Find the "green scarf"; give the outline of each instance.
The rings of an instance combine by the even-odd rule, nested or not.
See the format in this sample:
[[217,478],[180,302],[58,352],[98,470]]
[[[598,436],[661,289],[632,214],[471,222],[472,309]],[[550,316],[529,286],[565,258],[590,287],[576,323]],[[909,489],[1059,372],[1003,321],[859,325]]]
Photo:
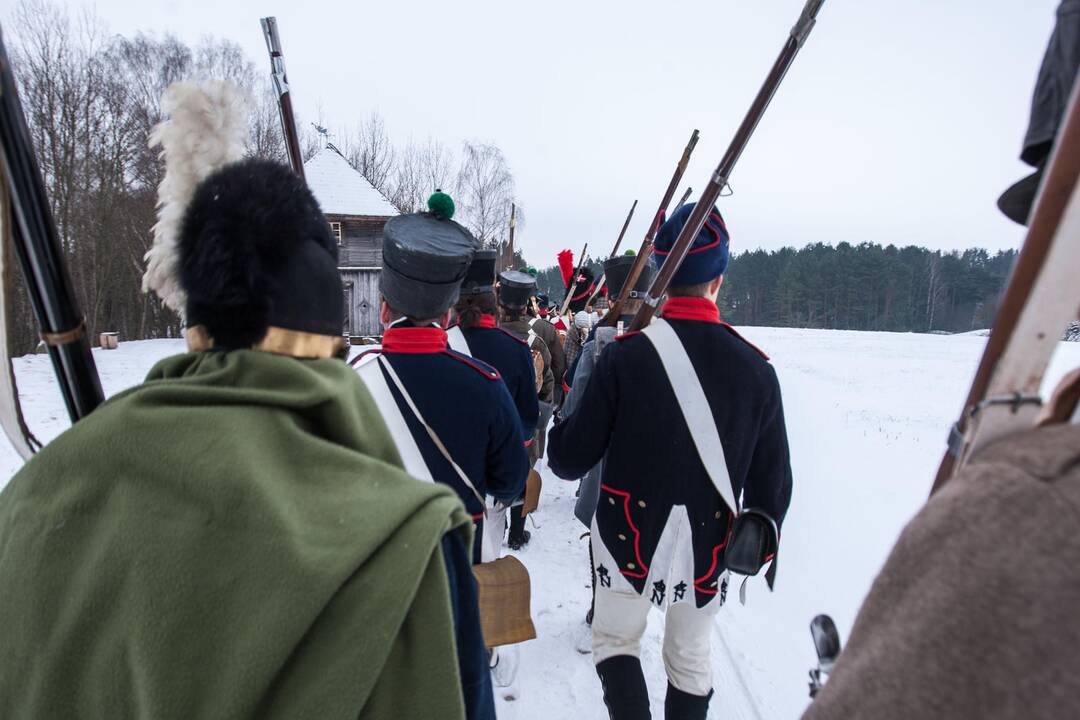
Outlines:
[[116,396],[32,458],[0,495],[0,718],[464,718],[441,537],[452,529],[470,535],[471,522],[451,489],[409,478],[368,392],[351,368],[337,360],[304,361],[252,351],[186,354],[160,361],[141,385]]

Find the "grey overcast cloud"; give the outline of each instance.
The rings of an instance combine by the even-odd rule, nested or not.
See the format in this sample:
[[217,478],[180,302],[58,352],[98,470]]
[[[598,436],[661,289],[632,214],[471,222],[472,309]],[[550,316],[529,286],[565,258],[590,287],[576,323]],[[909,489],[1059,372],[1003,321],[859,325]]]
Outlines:
[[[100,0],[88,6],[117,34],[172,32],[189,43],[209,34],[238,42],[260,68],[268,65],[258,17],[278,16],[296,108],[303,122],[321,117],[329,127],[349,128],[377,108],[396,143],[433,137],[457,151],[463,139],[493,142],[505,152],[527,220],[518,235],[529,262],[540,267],[554,264],[559,248],[579,249],[586,239],[599,253],[613,242],[632,199],[641,201],[626,244],[636,247],[693,127],[703,135],[684,181],[700,189],[716,164],[801,9],[804,0],[732,0],[508,3],[504,2],[298,2],[230,0]],[[1027,169],[1017,160],[1038,68],[1054,21],[1055,0],[910,0],[900,3],[860,0],[826,0],[818,25],[731,179],[735,194],[719,204],[732,231],[732,251],[838,241],[913,244],[950,249],[981,245],[992,250],[1019,247],[1024,231],[1001,216],[993,201]],[[15,0],[1,0],[2,18],[8,18]]]

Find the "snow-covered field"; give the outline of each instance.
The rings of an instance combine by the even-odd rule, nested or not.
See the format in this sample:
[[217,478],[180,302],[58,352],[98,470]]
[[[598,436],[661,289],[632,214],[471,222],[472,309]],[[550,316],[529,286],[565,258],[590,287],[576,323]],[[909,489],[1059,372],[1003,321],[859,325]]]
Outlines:
[[[807,625],[815,613],[830,612],[845,637],[861,600],[900,530],[925,499],[951,423],[958,411],[986,338],[980,337],[749,328],[744,333],[772,356],[782,384],[795,476],[794,500],[784,528],[776,593],[769,595],[761,579],[750,582],[747,606],[740,606],[734,591],[720,616],[714,636],[715,695],[709,718],[794,718],[806,704],[806,673],[814,661]],[[517,701],[498,700],[499,716],[507,720],[550,719],[600,720],[607,717],[590,656],[577,651],[589,600],[586,540],[579,539],[584,529],[572,516],[574,486],[545,473],[545,490],[531,544],[518,555],[530,570],[533,586],[533,612],[539,638],[522,646]],[[50,439],[67,427],[66,414],[54,384],[47,356],[18,358],[16,368],[27,421],[42,440]],[[124,342],[117,351],[93,351],[108,395],[138,382],[157,359],[184,350],[181,341]],[[664,678],[658,641],[663,618],[653,613],[643,655],[656,717],[663,717]],[[1047,381],[1054,382],[1080,362],[1080,343],[1062,343]],[[0,449],[0,484],[5,483],[21,462],[5,442]]]

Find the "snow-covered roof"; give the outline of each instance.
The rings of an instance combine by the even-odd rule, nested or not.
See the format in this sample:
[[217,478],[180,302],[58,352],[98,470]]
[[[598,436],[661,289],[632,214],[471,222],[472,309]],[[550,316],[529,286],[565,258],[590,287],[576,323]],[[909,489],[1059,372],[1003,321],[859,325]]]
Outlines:
[[307,183],[318,201],[324,213],[328,215],[343,215],[386,217],[400,215],[398,211],[366,178],[353,168],[341,154],[332,148],[323,148],[304,164],[304,171]]

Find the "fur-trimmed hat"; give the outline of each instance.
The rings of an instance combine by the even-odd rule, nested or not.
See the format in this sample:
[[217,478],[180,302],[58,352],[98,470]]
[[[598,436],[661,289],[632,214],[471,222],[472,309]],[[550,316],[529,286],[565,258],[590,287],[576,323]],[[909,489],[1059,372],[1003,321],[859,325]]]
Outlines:
[[343,351],[343,291],[337,267],[337,244],[331,239],[328,224],[310,190],[287,166],[264,160],[243,160],[249,120],[247,94],[225,81],[211,81],[203,83],[175,83],[167,89],[162,102],[169,119],[155,127],[150,139],[151,147],[161,146],[167,169],[158,191],[158,219],[144,277],[144,290],[156,292],[187,324],[189,349],[256,349],[303,358],[330,357]]
[[304,181],[283,164],[262,159],[250,159],[228,165],[210,175],[199,184],[186,210],[180,230],[180,281],[187,294],[186,313],[188,325],[203,325],[217,347],[229,349],[250,348],[260,341],[271,327],[319,335],[342,337],[344,296],[338,265],[338,250],[325,217]]
[[[729,235],[724,221],[718,210],[714,206],[701,230],[698,234],[683,262],[671,281],[671,285],[678,286],[695,285],[711,281],[724,273],[729,261]],[[662,267],[694,208],[696,203],[687,203],[677,210],[661,227],[655,239],[654,252],[657,266]]]

